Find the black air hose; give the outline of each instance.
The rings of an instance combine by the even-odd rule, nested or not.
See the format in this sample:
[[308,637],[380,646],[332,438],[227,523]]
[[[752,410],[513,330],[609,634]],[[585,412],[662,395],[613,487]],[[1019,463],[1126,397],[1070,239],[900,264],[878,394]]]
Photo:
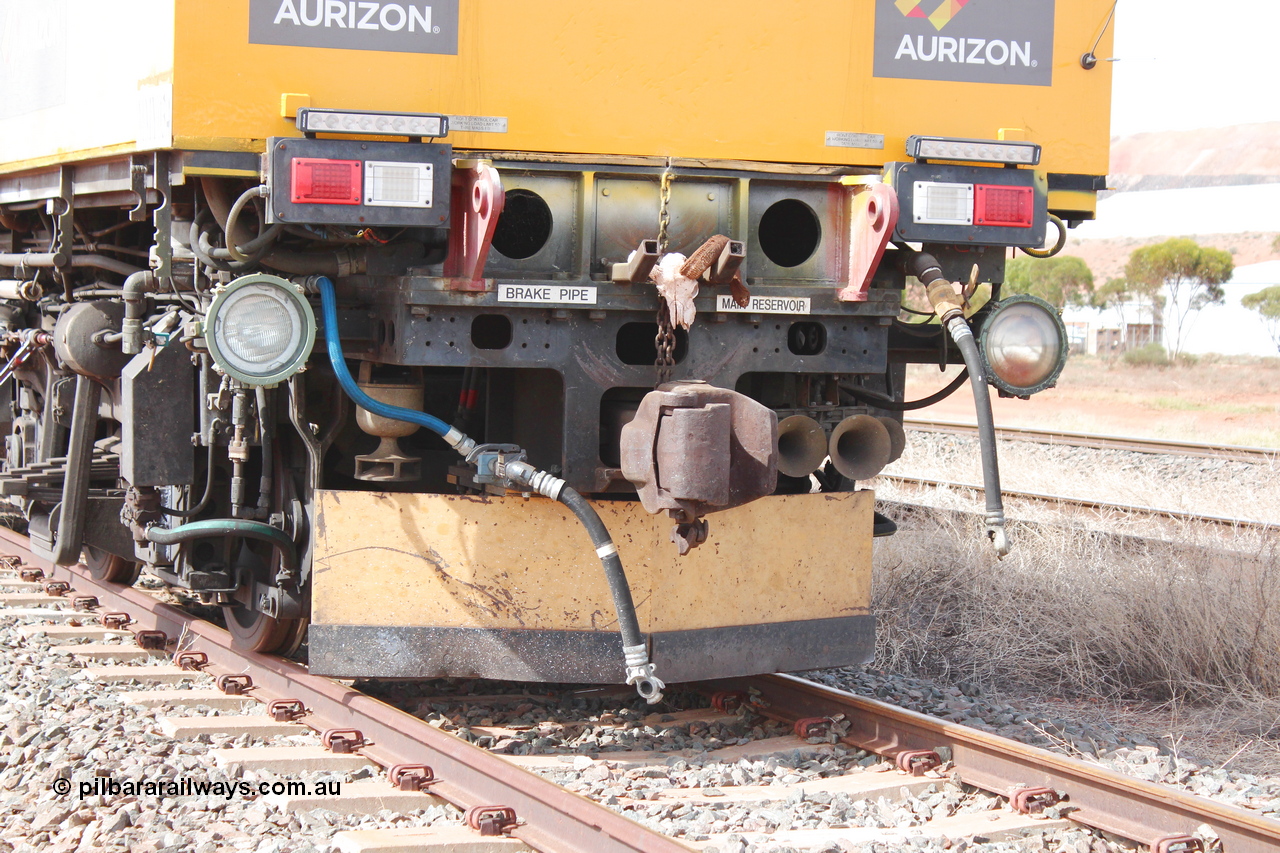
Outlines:
[[925,287],[936,313],[958,347],[966,365],[974,398],[979,431],[986,509],[987,534],[992,541],[998,556],[1004,557],[1009,551],[1000,486],[994,422],[984,365],[971,329],[964,317],[961,299],[941,270],[938,261],[930,254],[912,251],[905,259],[906,271],[917,278]]

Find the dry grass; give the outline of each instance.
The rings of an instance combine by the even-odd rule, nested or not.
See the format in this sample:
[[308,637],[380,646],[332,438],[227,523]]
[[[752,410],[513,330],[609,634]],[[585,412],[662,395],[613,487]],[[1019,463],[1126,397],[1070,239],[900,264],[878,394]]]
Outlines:
[[1012,527],[1016,551],[999,562],[971,518],[920,510],[899,519],[900,533],[877,546],[874,606],[879,622],[877,665],[889,670],[980,683],[999,690],[1034,690],[1061,697],[1253,704],[1280,699],[1280,550],[1273,541],[1244,554],[1164,543],[1118,545],[1115,537],[1078,528],[1020,525]]

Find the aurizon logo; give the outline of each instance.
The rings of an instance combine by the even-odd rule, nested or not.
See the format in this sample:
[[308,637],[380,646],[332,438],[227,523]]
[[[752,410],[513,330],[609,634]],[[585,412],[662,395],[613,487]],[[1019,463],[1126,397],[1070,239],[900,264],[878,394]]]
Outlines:
[[922,8],[925,4],[925,0],[896,0],[895,5],[906,17],[927,19],[938,31],[942,30],[970,0],[943,0],[932,13],[926,14]]
[[[894,56],[894,61],[905,59],[918,62],[950,62],[969,65],[1016,66],[1037,67],[1038,63],[1032,56],[1031,41],[973,38],[954,38],[947,36],[913,37],[909,33],[903,35]],[[895,0],[894,6],[906,17],[926,19],[939,31],[948,25],[970,0],[943,0],[932,13],[926,14],[923,8],[927,0]]]

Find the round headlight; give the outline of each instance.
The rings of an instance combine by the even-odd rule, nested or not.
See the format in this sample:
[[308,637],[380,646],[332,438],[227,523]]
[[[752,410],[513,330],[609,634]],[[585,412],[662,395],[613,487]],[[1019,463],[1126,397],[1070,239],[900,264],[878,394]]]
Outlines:
[[1065,365],[1067,353],[1067,338],[1064,324],[1055,308],[1043,299],[1027,294],[1017,294],[1000,301],[983,323],[979,336],[979,347],[987,366],[987,378],[990,383],[1007,394],[1024,397],[1053,386]]
[[239,278],[217,293],[205,321],[206,339],[215,364],[230,376],[250,385],[274,385],[290,377],[301,368],[311,353],[316,333],[316,322],[312,308],[295,285],[279,277],[261,273]]

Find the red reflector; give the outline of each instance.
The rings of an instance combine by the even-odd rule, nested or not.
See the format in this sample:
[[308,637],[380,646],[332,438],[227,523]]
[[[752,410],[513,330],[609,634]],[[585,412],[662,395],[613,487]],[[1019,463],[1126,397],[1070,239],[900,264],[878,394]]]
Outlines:
[[1030,228],[1033,224],[1034,214],[1034,192],[1032,188],[977,184],[975,186],[974,225]]
[[295,203],[359,205],[361,200],[363,163],[358,160],[338,160],[303,158],[293,158],[291,166],[291,201]]

